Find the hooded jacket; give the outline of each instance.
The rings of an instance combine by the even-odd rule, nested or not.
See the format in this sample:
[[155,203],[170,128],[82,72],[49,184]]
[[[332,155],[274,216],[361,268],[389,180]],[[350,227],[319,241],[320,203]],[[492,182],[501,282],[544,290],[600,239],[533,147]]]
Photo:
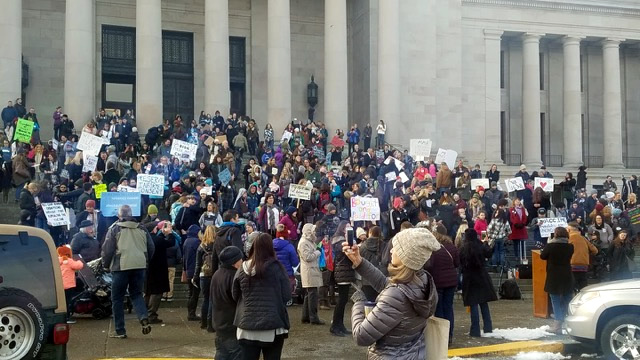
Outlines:
[[89,262],[96,259],[100,257],[100,244],[98,240],[92,237],[81,231],[73,236],[71,243],[72,254],[79,254],[85,262]]
[[212,257],[212,269],[214,273],[219,267],[219,256],[223,249],[228,246],[235,246],[244,253],[244,246],[242,240],[242,235],[244,231],[243,226],[232,222],[224,222],[216,233],[216,238],[213,247],[215,253]]
[[213,308],[213,326],[219,336],[227,336],[236,338],[236,327],[233,323],[237,305],[237,302],[233,298],[232,290],[234,278],[236,274],[237,270],[232,266],[221,264],[219,269],[214,274],[211,279],[211,285],[210,290],[212,303],[216,304]]
[[155,249],[154,243],[149,233],[144,226],[131,219],[124,219],[113,224],[107,232],[102,248],[102,258],[104,266],[109,268],[112,271],[120,271],[142,269],[146,269],[148,264],[149,259],[153,256]]
[[289,241],[281,238],[273,238],[273,246],[276,253],[276,256],[280,262],[284,267],[290,277],[294,275],[293,267],[295,267],[299,264],[299,260],[294,247]]
[[392,283],[377,269],[370,263],[364,259],[356,269],[359,274],[370,283],[375,290],[380,292],[375,306],[367,318],[364,314],[364,301],[356,301],[352,308],[351,320],[353,336],[359,346],[369,346],[368,359],[396,359],[403,360],[424,359],[426,354],[424,338],[424,331],[427,319],[434,314],[437,301],[437,293],[432,277],[426,272],[422,271],[418,272],[418,281],[406,284],[398,284]]
[[198,237],[199,227],[196,225],[191,225],[188,230],[187,234],[187,238],[184,243],[183,250],[183,265],[187,272],[187,278],[191,279],[194,275],[196,262],[196,256],[198,248],[200,244],[200,240]]

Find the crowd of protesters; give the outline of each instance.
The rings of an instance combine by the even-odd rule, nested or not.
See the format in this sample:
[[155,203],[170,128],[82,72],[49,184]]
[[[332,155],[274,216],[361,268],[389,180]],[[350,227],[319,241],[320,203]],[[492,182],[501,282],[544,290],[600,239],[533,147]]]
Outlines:
[[[504,266],[507,248],[511,246],[517,259],[527,258],[526,240],[533,239],[537,248],[544,248],[549,240],[540,234],[539,220],[551,217],[565,217],[573,229],[567,237],[569,244],[582,239],[594,248],[573,253],[571,268],[584,287],[587,271],[610,272],[610,278],[629,278],[627,260],[634,257],[632,242],[638,232],[628,216],[637,207],[638,179],[624,180],[620,190],[610,178],[603,184],[604,194],[586,193],[586,168],[580,167],[576,180],[570,172],[560,183],[561,200],[553,203],[551,194],[534,187],[536,177],[553,178],[544,166],[530,174],[525,165],[507,178],[520,177],[526,188],[508,194],[498,183],[506,177],[492,164],[483,175],[479,164],[468,168],[461,159],[452,167],[429,158],[420,161],[384,142],[387,126],[381,119],[377,127],[352,125],[345,134],[341,129],[328,129],[320,122],[294,120],[280,134],[275,134],[272,126],[244,116],[201,113],[199,118],[186,122],[179,114],[140,136],[131,110],[122,115],[100,109],[93,120],[76,124],[58,107],[44,126],[54,128],[54,139],[41,142],[38,119],[33,107],[27,112],[19,99],[2,110],[4,126],[0,180],[5,203],[13,187],[21,210],[20,223],[48,230],[58,245],[68,244],[87,261],[109,254],[121,232],[148,244],[146,287],[135,287],[146,296],[135,305],[145,333],[151,324],[159,323],[158,310],[161,301],[172,301],[176,267],[182,264],[182,280],[189,284],[188,320],[200,321],[203,329],[217,333],[216,346],[222,358],[233,358],[242,352],[250,358],[278,358],[289,330],[288,308],[298,295],[302,296],[302,322],[323,326],[317,309],[334,309],[329,331],[336,336],[351,335],[381,358],[403,358],[401,349],[420,355],[425,343],[415,340],[425,322],[399,322],[402,318],[425,319],[433,314],[450,320],[450,342],[454,334],[453,297],[460,288],[465,306],[471,307],[471,336],[480,336],[479,309],[483,316],[484,332],[493,331],[488,302],[498,299],[488,272]],[[141,215],[134,218],[127,208],[116,217],[103,217],[95,187],[106,183],[108,193],[135,187],[138,174],[158,174],[164,177],[165,191],[162,197],[142,195]],[[373,222],[350,221],[350,198],[360,196],[378,199],[381,220]],[[76,145],[84,132],[106,139],[94,171],[83,172],[83,155]],[[364,314],[363,303],[383,299],[385,304],[398,302],[403,315],[390,322],[377,323]],[[40,204],[61,201],[73,220],[70,226],[50,226]],[[19,117],[34,120],[33,136],[28,144],[11,140]],[[172,141],[183,140],[198,146],[194,162],[171,156]],[[352,312],[351,330],[344,325],[344,314],[353,282],[360,285]],[[293,199],[288,196],[291,184],[304,186],[311,191],[310,199]],[[471,187],[471,179],[488,178],[489,187]],[[126,337],[123,320],[117,324],[115,337]],[[390,309],[381,305],[373,309],[382,319]],[[349,230],[353,231],[356,247],[346,245]],[[122,281],[143,281],[138,272]],[[232,180],[223,182],[220,175],[229,171]],[[196,313],[201,292],[203,298],[200,314]],[[133,229],[144,230],[147,240]]]

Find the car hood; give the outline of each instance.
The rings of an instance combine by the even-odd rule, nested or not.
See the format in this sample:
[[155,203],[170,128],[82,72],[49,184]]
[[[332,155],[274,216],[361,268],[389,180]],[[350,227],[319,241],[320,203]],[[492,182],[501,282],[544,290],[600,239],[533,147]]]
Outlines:
[[591,291],[602,291],[623,290],[627,290],[640,289],[640,279],[632,279],[628,280],[624,280],[608,282],[593,285],[583,288],[580,292]]

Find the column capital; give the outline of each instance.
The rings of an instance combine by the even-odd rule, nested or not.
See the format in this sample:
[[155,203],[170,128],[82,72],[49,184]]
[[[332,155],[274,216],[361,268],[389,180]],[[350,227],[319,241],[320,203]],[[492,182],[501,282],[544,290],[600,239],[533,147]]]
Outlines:
[[522,36],[523,42],[527,43],[528,42],[534,42],[538,43],[542,37],[546,35],[545,33],[540,33],[529,32],[522,34]]
[[563,45],[579,45],[583,39],[587,38],[586,37],[582,35],[576,35],[570,34],[572,35],[566,35],[562,37],[562,41]]
[[487,39],[500,40],[502,35],[503,35],[504,31],[500,30],[490,29],[485,29],[484,31],[485,39]]
[[619,47],[620,43],[626,40],[627,39],[621,38],[610,37],[603,39],[601,42],[604,48],[617,47],[615,48]]

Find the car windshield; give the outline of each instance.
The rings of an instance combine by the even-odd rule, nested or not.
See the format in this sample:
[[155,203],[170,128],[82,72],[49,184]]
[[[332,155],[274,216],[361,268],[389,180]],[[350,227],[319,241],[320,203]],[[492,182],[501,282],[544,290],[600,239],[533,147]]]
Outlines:
[[[19,235],[0,235],[0,275],[3,280],[0,286],[5,287],[12,287],[21,289],[33,295],[41,304],[44,309],[52,309],[57,307],[56,288],[53,270],[53,265],[49,249],[45,241],[38,237],[29,236],[27,241],[21,241]],[[55,266],[59,266],[56,262]]]

